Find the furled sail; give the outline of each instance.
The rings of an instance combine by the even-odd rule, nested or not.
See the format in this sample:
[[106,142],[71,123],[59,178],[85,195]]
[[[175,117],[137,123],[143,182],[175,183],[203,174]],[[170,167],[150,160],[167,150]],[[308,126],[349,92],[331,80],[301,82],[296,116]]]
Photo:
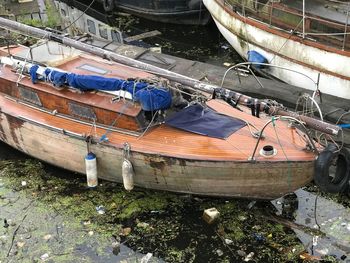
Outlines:
[[59,87],[66,85],[83,91],[96,90],[117,91],[121,90],[129,92],[134,100],[140,102],[142,109],[146,111],[152,111],[168,109],[171,105],[172,97],[169,89],[164,87],[159,87],[151,84],[145,81],[130,80],[126,80],[115,78],[110,78],[93,75],[81,75],[62,71],[51,68],[46,68],[43,74],[37,74],[41,66],[34,65],[30,68],[29,72],[33,83],[37,83],[38,80],[43,80],[52,83],[54,86]]

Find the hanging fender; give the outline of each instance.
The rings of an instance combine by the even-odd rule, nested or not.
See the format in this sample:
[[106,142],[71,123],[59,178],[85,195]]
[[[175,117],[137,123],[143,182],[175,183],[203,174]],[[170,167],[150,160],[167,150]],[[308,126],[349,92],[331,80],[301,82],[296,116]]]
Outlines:
[[96,156],[94,153],[90,152],[88,152],[88,153],[85,157],[85,166],[86,170],[87,182],[88,187],[96,187],[98,184],[98,178],[97,165]]
[[129,143],[125,142],[123,146],[123,160],[124,158],[122,165],[122,176],[124,188],[128,191],[131,191],[134,187],[134,178],[135,174],[134,171],[133,166],[130,160],[130,147]]
[[329,144],[319,155],[315,163],[315,175],[314,180],[317,186],[323,191],[333,193],[340,193],[346,191],[349,186],[350,168],[350,155],[347,149],[343,147],[339,152],[338,147],[334,144]]
[[111,12],[114,8],[114,0],[103,0],[103,7],[106,12]]
[[131,191],[134,187],[134,172],[133,167],[129,159],[124,159],[122,165],[122,171],[123,183],[124,187],[127,191]]

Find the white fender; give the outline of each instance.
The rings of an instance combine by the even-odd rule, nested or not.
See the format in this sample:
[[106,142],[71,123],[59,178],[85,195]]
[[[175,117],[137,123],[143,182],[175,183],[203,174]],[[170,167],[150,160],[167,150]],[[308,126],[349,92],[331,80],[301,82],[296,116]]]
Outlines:
[[122,166],[122,174],[124,187],[127,191],[131,191],[134,187],[134,170],[132,164],[129,160],[124,158],[124,160]]
[[95,187],[98,185],[97,168],[97,162],[96,155],[93,153],[91,152],[87,154],[85,158],[86,173],[87,179],[87,183],[88,187]]

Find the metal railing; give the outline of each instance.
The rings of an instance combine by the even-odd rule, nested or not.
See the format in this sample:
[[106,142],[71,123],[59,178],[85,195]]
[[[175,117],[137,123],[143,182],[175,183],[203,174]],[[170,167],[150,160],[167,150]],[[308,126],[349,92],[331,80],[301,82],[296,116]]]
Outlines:
[[[241,14],[242,16],[249,17],[268,25],[271,27],[276,27],[289,33],[297,35],[301,37],[313,40],[326,45],[334,47],[341,50],[350,50],[350,33],[348,27],[350,11],[350,2],[346,3],[335,0],[331,2],[340,6],[337,6],[339,15],[337,18],[340,21],[334,21],[324,18],[316,17],[304,11],[306,7],[301,7],[301,9],[297,9],[284,4],[283,1],[271,0],[264,4],[256,0],[224,0],[225,5],[229,6],[232,10]],[[343,10],[339,10],[341,6]]]

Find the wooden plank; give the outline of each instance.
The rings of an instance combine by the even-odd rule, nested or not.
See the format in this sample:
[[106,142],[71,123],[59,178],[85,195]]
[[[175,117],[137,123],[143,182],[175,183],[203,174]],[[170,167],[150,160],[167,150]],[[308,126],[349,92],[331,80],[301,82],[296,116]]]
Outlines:
[[141,34],[136,35],[125,38],[124,39],[125,42],[137,41],[140,40],[147,38],[152,37],[159,35],[161,35],[161,32],[157,30],[153,30],[153,31],[146,32]]

